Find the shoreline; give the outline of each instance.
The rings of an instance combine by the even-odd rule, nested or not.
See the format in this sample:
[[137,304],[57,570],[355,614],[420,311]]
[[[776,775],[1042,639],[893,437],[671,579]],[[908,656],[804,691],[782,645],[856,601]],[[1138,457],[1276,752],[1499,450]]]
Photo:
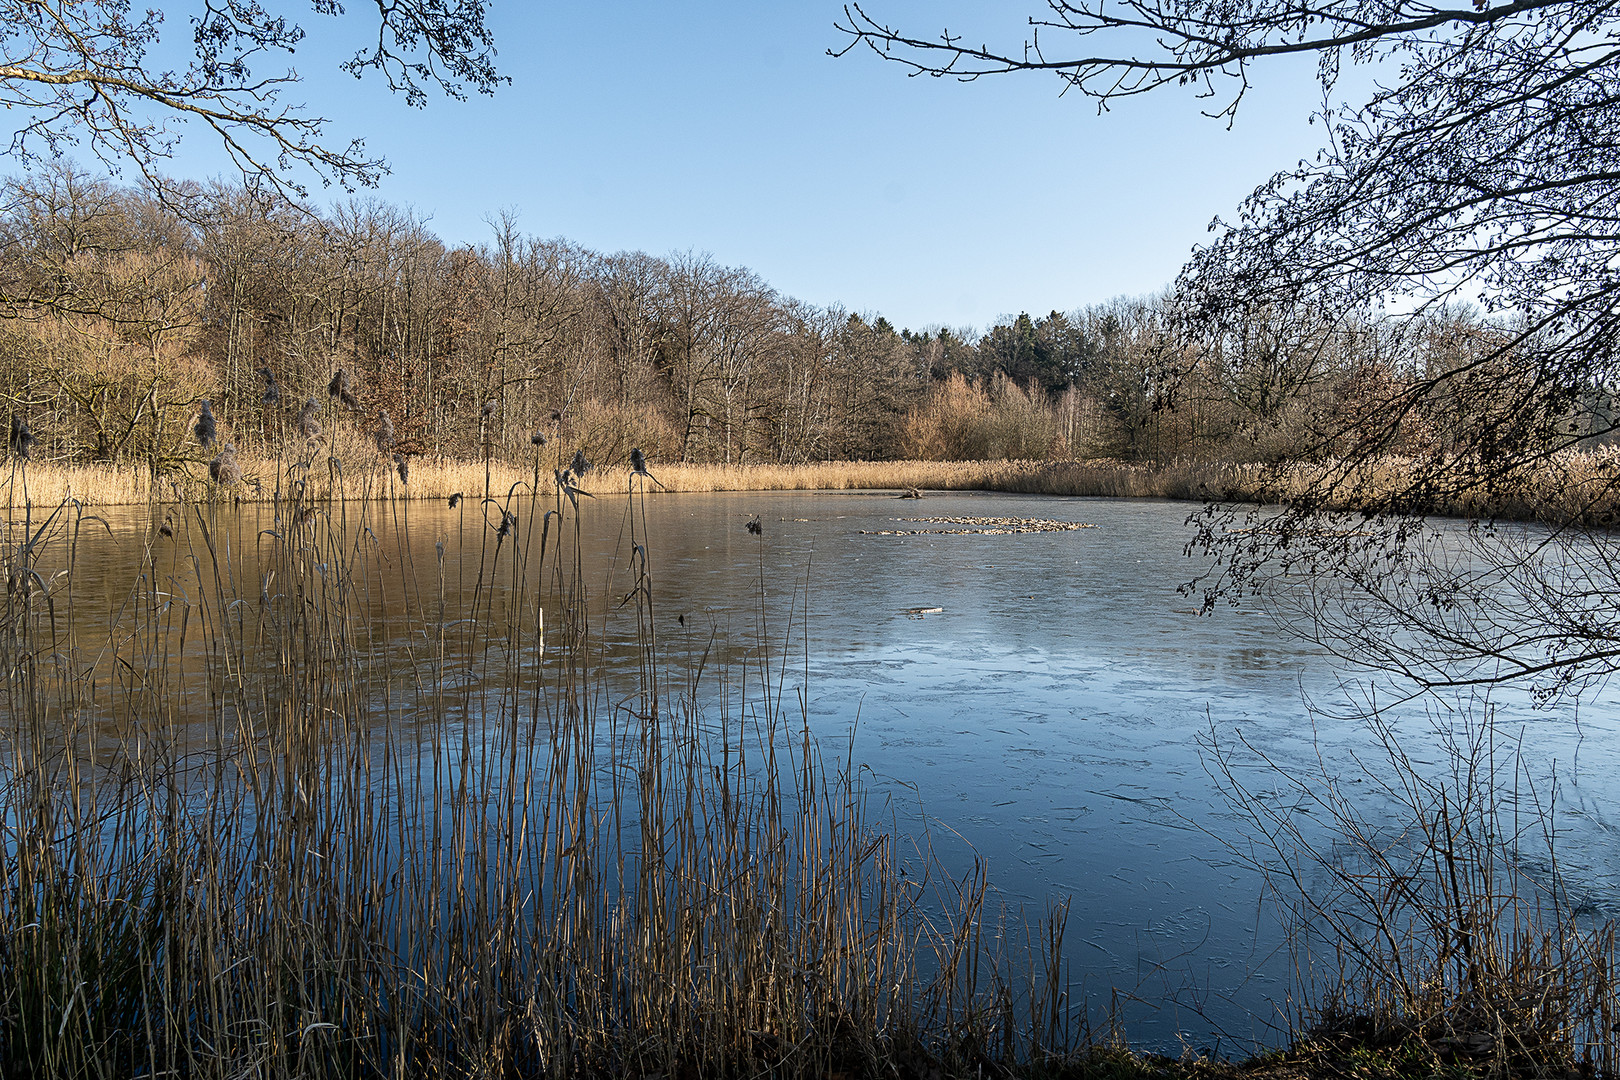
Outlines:
[[[836,461],[786,465],[655,464],[648,467],[656,482],[639,482],[636,489],[652,495],[736,491],[989,491],[1023,494],[1278,505],[1308,491],[1329,493],[1320,505],[1330,511],[1352,511],[1390,496],[1412,500],[1418,464],[1394,458],[1352,471],[1332,461],[1283,467],[1228,461],[1127,462],[1118,460]],[[542,496],[556,495],[554,472],[561,462],[416,458],[409,463],[408,480],[402,481],[393,466],[380,460],[302,462],[244,451],[239,454],[244,481],[227,487],[210,483],[201,460],[155,480],[143,465],[18,463],[0,476],[1,498],[9,509],[23,505],[52,506],[73,499],[90,508],[208,500],[228,494],[236,501],[272,501],[278,492],[308,499],[349,501],[367,499],[446,500],[454,496],[502,499],[534,487]],[[1422,494],[1420,512],[1444,517],[1575,523],[1608,527],[1620,520],[1620,493],[1615,490],[1616,455],[1571,452],[1546,460],[1538,472],[1480,493],[1459,484],[1457,491]],[[598,498],[628,492],[631,473],[618,463],[592,469],[577,486]]]
[[[1258,491],[1264,469],[1256,465],[1181,462],[1155,466],[1106,459],[1090,461],[836,461],[786,465],[663,464],[648,467],[656,482],[644,484],[648,495],[731,491],[837,491],[841,490],[1000,491],[1029,494],[1202,499],[1215,489]],[[52,505],[72,496],[88,506],[140,505],[158,499],[203,499],[227,489],[240,501],[266,501],[274,497],[276,473],[285,472],[283,490],[303,479],[310,497],[357,499],[384,497],[418,500],[446,499],[453,493],[484,495],[486,480],[484,461],[424,457],[411,461],[408,481],[400,482],[393,468],[379,463],[347,464],[335,471],[243,452],[238,455],[246,482],[224,489],[207,482],[205,462],[188,463],[188,468],[156,479],[141,465],[33,463],[0,477],[13,505],[20,504],[24,478],[34,505]],[[556,492],[551,462],[537,469],[533,463],[490,461],[486,481],[492,498],[537,484],[542,495]],[[631,476],[621,465],[592,469],[578,486],[598,497],[628,490],[611,478]]]

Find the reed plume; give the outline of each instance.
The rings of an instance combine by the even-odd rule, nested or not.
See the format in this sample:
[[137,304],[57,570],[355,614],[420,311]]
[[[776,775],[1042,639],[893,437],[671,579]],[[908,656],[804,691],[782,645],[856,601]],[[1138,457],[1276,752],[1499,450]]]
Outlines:
[[322,433],[322,424],[314,417],[320,406],[316,398],[310,396],[298,415],[298,428],[300,432],[306,439],[313,440],[319,439]]
[[337,399],[350,408],[355,410],[359,410],[360,404],[353,392],[350,377],[345,368],[338,368],[328,384],[328,394]]
[[8,446],[11,452],[24,460],[31,460],[32,446],[36,440],[27,422],[18,413],[13,413],[11,417],[10,433],[8,439]]
[[651,481],[661,489],[667,490],[666,486],[648,471],[645,456],[642,450],[638,448],[633,448],[630,453],[630,461],[633,473],[641,476]]
[[218,485],[226,487],[233,486],[242,480],[241,468],[236,459],[234,445],[227,440],[222,446],[217,455],[210,461],[208,466],[210,479]]
[[567,498],[577,511],[579,495],[583,495],[589,498],[596,498],[592,494],[578,487],[574,482],[574,477],[570,475],[570,470],[565,469],[554,473],[554,477],[558,491]]
[[385,455],[391,452],[395,442],[395,430],[391,422],[389,414],[386,410],[379,410],[379,424],[373,433],[373,437],[380,453]]
[[259,374],[264,378],[266,385],[261,398],[262,405],[268,409],[279,405],[281,398],[280,388],[271,369],[267,366],[259,369]]
[[206,449],[212,446],[217,436],[217,425],[211,409],[210,400],[204,399],[201,403],[200,414],[193,428],[193,432],[202,448]]

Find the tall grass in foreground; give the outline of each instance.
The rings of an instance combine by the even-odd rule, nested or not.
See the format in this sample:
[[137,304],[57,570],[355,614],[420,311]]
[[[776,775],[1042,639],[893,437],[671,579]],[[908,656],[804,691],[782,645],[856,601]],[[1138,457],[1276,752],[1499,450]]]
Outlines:
[[1335,1075],[1376,1063],[1406,1074],[1439,1074],[1462,1063],[1493,1076],[1620,1076],[1620,957],[1616,925],[1568,894],[1559,870],[1554,795],[1533,782],[1517,745],[1500,737],[1488,709],[1436,728],[1443,751],[1441,766],[1409,756],[1395,730],[1378,714],[1369,717],[1379,750],[1345,775],[1321,762],[1319,771],[1292,772],[1279,768],[1247,742],[1212,739],[1205,749],[1241,830],[1221,841],[1267,880],[1271,897],[1292,930],[1303,1049],[1336,1059]]
[[[923,850],[908,860],[848,772],[825,766],[766,646],[735,677],[748,693],[707,711],[708,650],[678,679],[654,634],[644,531],[635,534],[627,568],[634,638],[614,641],[587,616],[597,556],[583,550],[569,503],[525,495],[488,506],[461,549],[414,567],[407,504],[354,497],[281,503],[263,531],[238,528],[229,505],[154,504],[139,582],[103,629],[73,597],[87,531],[106,527],[74,503],[29,512],[7,526],[1,646],[5,668],[0,804],[6,862],[0,889],[0,1072],[9,1077],[809,1076],[1044,1067],[1074,1044],[1061,961],[1062,907],[1032,931],[1000,920],[981,875],[944,879]],[[628,683],[605,674],[608,652],[631,649]]]

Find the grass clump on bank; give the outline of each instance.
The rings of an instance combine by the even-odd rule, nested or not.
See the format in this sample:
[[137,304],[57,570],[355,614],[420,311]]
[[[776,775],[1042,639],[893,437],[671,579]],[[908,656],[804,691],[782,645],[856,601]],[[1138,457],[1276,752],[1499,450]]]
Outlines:
[[1368,717],[1378,749],[1344,776],[1319,756],[1316,769],[1289,773],[1241,738],[1208,742],[1206,759],[1220,780],[1242,842],[1227,842],[1237,859],[1259,873],[1292,932],[1302,1034],[1289,1053],[1302,1066],[1342,1075],[1543,1077],[1620,1076],[1620,959],[1616,924],[1568,892],[1559,869],[1557,818],[1551,798],[1529,773],[1513,737],[1500,732],[1488,707],[1482,718],[1467,712],[1434,730],[1444,751],[1436,762],[1409,755],[1392,724],[1379,712]]

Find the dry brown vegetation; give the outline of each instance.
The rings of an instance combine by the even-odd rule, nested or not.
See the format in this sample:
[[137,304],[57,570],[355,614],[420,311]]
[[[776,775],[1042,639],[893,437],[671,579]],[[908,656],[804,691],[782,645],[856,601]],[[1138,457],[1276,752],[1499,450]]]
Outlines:
[[1239,735],[1207,744],[1206,760],[1221,780],[1242,843],[1224,840],[1236,859],[1261,873],[1291,928],[1306,1029],[1291,1055],[1308,1073],[1323,1069],[1351,1075],[1429,1075],[1461,1067],[1500,1076],[1617,1075],[1620,1049],[1611,1036],[1620,1020],[1620,952],[1616,925],[1572,900],[1557,872],[1559,843],[1552,800],[1487,709],[1482,719],[1467,715],[1436,730],[1447,750],[1437,765],[1409,753],[1384,715],[1368,716],[1378,748],[1345,773],[1323,760],[1298,772],[1278,768]]
[[[863,490],[996,491],[1047,495],[1279,503],[1305,491],[1334,490],[1323,508],[1350,511],[1403,492],[1414,510],[1450,516],[1613,524],[1620,510],[1614,478],[1619,451],[1568,452],[1545,459],[1537,468],[1498,479],[1488,488],[1468,483],[1452,493],[1438,487],[1414,492],[1413,485],[1431,472],[1431,463],[1389,458],[1370,466],[1327,462],[1287,466],[1191,461],[1147,465],[1120,461],[843,461],[788,465],[651,464],[652,480],[635,479],[636,490],[655,495],[674,492]],[[154,483],[142,466],[29,464],[0,477],[9,505],[21,505],[24,481],[35,503],[54,504],[70,497],[88,506],[139,505],[156,498],[191,500],[265,500],[294,487],[309,498],[325,499],[341,489],[352,497],[442,500],[458,492],[465,497],[499,497],[534,487],[542,494],[555,494],[555,471],[567,463],[549,450],[522,464],[507,460],[457,460],[425,456],[410,459],[409,482],[399,480],[395,464],[358,439],[335,464],[324,452],[300,458],[271,458],[250,449],[238,454],[246,482],[226,489],[210,483],[201,460]],[[632,476],[623,464],[596,467],[582,479],[580,487],[597,495],[623,494]]]
[[[1187,463],[1161,467],[1114,462],[948,461],[838,462],[793,465],[650,465],[655,482],[636,481],[650,493],[797,490],[994,490],[1042,494],[1203,499],[1215,494],[1261,493],[1261,468]],[[53,503],[69,497],[91,506],[139,505],[155,497],[194,499],[218,498],[252,500],[272,498],[278,468],[292,481],[303,480],[310,497],[325,498],[332,490],[333,469],[324,454],[304,463],[279,461],[250,452],[239,454],[246,478],[258,484],[221,492],[208,484],[202,462],[193,463],[187,471],[152,481],[149,471],[139,466],[30,464],[25,471],[29,494],[39,503]],[[482,497],[485,491],[485,462],[424,457],[412,459],[409,483],[399,483],[391,465],[373,454],[362,457],[364,465],[346,467],[347,491],[414,499],[445,499],[455,492]],[[538,481],[542,493],[556,490],[550,457],[540,469],[494,460],[488,464],[489,492],[498,496]],[[600,468],[583,478],[583,487],[597,494],[625,492],[630,481],[627,469]],[[19,505],[24,474],[19,468],[12,482]]]

